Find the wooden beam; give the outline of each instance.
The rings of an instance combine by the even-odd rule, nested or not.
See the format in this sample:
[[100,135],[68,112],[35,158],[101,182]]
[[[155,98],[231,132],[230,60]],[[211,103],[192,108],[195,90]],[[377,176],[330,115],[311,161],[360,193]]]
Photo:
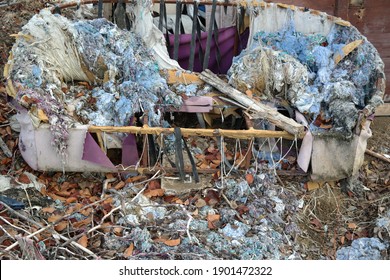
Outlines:
[[367,154],[371,156],[381,160],[390,164],[390,159],[380,154],[367,149],[365,152]]
[[[137,172],[144,175],[150,175],[154,174],[158,171],[161,171],[165,173],[174,173],[174,174],[179,172],[177,168],[167,167],[156,167],[152,168],[146,167],[141,167],[137,168],[126,168],[118,169],[118,172],[124,172],[122,173],[131,172]],[[277,175],[282,176],[308,176],[308,174],[301,171],[291,170],[276,170]],[[197,172],[200,174],[214,174],[220,170],[219,168],[201,169],[197,168]],[[187,174],[191,174],[192,172],[192,168],[184,168],[184,172]],[[245,172],[246,170],[247,169],[243,169],[240,171]]]
[[295,135],[299,138],[303,138],[305,134],[305,129],[303,125],[299,124],[292,119],[285,116],[279,113],[276,109],[263,104],[250,98],[243,93],[232,87],[209,70],[207,69],[200,74],[200,78],[220,91],[236,101],[241,104],[248,108],[248,110],[256,114],[258,118],[263,118],[269,121],[278,127],[283,129],[293,135]]
[[390,103],[385,103],[383,104],[377,108],[376,108],[375,112],[375,116],[378,117],[386,116],[390,116]]
[[[258,129],[241,130],[213,129],[181,128],[182,135],[185,137],[190,136],[205,136],[210,137],[223,136],[228,138],[241,139],[264,138],[283,138],[291,140],[295,140],[295,136],[285,131],[257,130]],[[174,134],[174,128],[150,127],[124,126],[125,127],[102,126],[90,126],[88,129],[89,132],[94,133],[104,132],[113,133],[125,133],[138,134],[142,135],[147,134],[157,135],[164,134]]]

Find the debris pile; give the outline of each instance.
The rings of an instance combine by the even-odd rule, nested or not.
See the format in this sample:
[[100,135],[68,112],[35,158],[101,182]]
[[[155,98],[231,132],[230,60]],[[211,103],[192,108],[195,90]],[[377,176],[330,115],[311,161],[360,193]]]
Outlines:
[[287,100],[291,106],[307,116],[309,120],[311,130],[326,132],[331,127],[331,131],[344,133],[348,139],[357,123],[359,111],[365,110],[369,114],[382,103],[383,92],[377,86],[378,79],[383,77],[383,70],[384,66],[376,50],[358,30],[352,26],[333,25],[329,34],[306,34],[296,31],[294,21],[291,17],[289,24],[277,32],[254,31],[253,43],[236,58],[229,72],[230,78],[229,83],[243,92],[249,91],[259,98],[279,103],[283,100]]
[[[17,100],[28,109],[33,108],[32,113],[39,119],[38,112],[42,111],[49,119],[53,138],[53,144],[61,156],[66,153],[67,129],[77,123],[92,124],[104,126],[124,126],[129,124],[131,118],[135,113],[142,112],[148,115],[148,125],[153,126],[160,125],[162,117],[162,110],[169,106],[178,107],[182,104],[182,99],[169,89],[165,79],[160,74],[160,69],[151,52],[145,45],[141,38],[134,33],[122,30],[105,19],[85,20],[72,22],[59,15],[53,15],[47,10],[42,10],[39,15],[34,16],[18,35],[18,39],[12,50],[9,73],[13,84],[12,92]],[[79,92],[73,85],[79,81],[84,82],[84,88]]]
[[[120,239],[114,244],[107,242],[110,249],[122,247],[122,251],[132,243],[136,245],[134,251],[134,258],[148,259],[156,257],[155,254],[169,258],[198,259],[291,259],[300,258],[298,252],[300,246],[292,244],[295,237],[299,233],[299,229],[294,220],[299,208],[303,206],[303,201],[297,197],[295,193],[287,189],[282,190],[275,183],[271,173],[258,175],[250,174],[252,180],[248,181],[236,178],[227,179],[220,190],[221,182],[216,182],[214,188],[208,188],[201,191],[175,195],[165,195],[157,182],[152,181],[147,190],[143,194],[139,194],[139,187],[128,184],[118,195],[114,195],[114,206],[123,207],[125,215],[118,220],[118,224],[124,227],[123,235],[128,237],[125,245]],[[292,217],[287,221],[284,217]],[[107,236],[107,240],[111,240],[111,236]],[[172,246],[175,246],[174,252]]]

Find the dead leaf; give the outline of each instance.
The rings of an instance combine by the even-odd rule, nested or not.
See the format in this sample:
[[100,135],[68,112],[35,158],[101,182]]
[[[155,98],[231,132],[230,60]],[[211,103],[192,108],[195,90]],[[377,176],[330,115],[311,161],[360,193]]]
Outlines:
[[88,225],[92,222],[92,218],[88,218],[77,222],[75,222],[71,225],[75,228],[78,229],[86,225]]
[[82,246],[86,248],[88,244],[88,238],[85,234],[76,242],[78,243]]
[[211,222],[218,221],[220,219],[220,215],[216,214],[208,214],[207,219],[207,220]]
[[89,189],[87,188],[83,190],[80,190],[80,195],[86,197],[91,197],[92,195]]
[[196,201],[195,206],[198,208],[200,208],[207,205],[206,201],[200,198]]
[[196,210],[192,212],[191,215],[194,216],[198,216],[199,214],[199,210],[198,209],[194,209]]
[[148,190],[152,190],[161,189],[161,186],[158,180],[152,180],[154,181],[150,181],[148,185]]
[[248,212],[249,210],[249,209],[246,205],[242,204],[240,205],[238,205],[236,209],[240,215],[244,215],[243,214]]
[[207,152],[210,153],[214,153],[216,150],[213,143],[212,142],[208,148],[207,147]]
[[114,227],[113,232],[116,234],[114,235],[121,236],[122,235],[123,229],[122,227]]
[[55,222],[63,217],[64,216],[60,215],[54,214],[56,215],[53,215],[48,218],[48,222],[52,223]]
[[0,161],[0,165],[6,165],[12,162],[12,158],[4,158]]
[[6,128],[5,128],[8,135],[12,135],[12,132],[10,126],[6,126]]
[[125,250],[124,255],[124,257],[128,258],[128,257],[132,256],[134,248],[134,244],[132,242],[129,247]]
[[66,199],[65,203],[68,204],[72,203],[77,201],[77,198],[75,197],[70,197]]
[[87,88],[88,90],[92,90],[93,88],[88,82],[82,81],[80,82],[78,82],[78,84]]
[[52,214],[56,209],[53,207],[44,207],[43,209],[42,207],[42,212],[47,213],[48,213]]
[[358,226],[354,223],[348,223],[348,228],[352,229],[356,229]]
[[306,189],[309,191],[311,191],[317,189],[321,187],[321,183],[317,182],[309,181],[305,184]]
[[81,214],[87,217],[88,216],[92,213],[93,209],[92,208],[89,208],[85,209],[79,212],[81,213]]
[[110,232],[112,225],[110,222],[106,222],[101,225],[101,230],[102,228],[103,232],[107,233]]
[[125,183],[127,184],[128,183],[133,183],[138,181],[145,180],[147,177],[143,175],[139,175],[137,176],[131,177],[126,179]]
[[355,239],[358,239],[354,236],[356,235],[350,232],[348,232],[345,234],[345,238],[350,241],[351,241]]
[[166,195],[168,196],[164,196],[164,201],[168,203],[173,203],[179,198],[173,195]]
[[44,186],[40,189],[40,193],[44,196],[47,196],[47,193],[46,186]]
[[205,200],[208,205],[213,207],[215,205],[220,202],[219,192],[212,190],[208,190],[208,191],[204,200]]
[[213,207],[218,204],[219,201],[215,199],[211,198],[213,199],[207,199],[207,204],[212,207]]
[[176,199],[174,202],[174,203],[184,205],[184,202],[180,199]]
[[55,225],[54,229],[59,232],[63,231],[66,227],[67,229],[68,223],[67,221],[61,221],[61,222],[56,225]]
[[125,182],[121,181],[115,185],[114,188],[115,190],[119,190],[123,188],[125,186]]
[[164,189],[156,189],[152,190],[146,190],[144,193],[145,196],[149,198],[154,197],[159,197],[163,196],[165,192]]
[[208,228],[211,229],[215,229],[218,227],[215,224],[215,222],[219,221],[220,217],[220,215],[216,214],[209,214],[207,217],[208,224]]
[[20,176],[19,174],[18,180],[20,183],[25,184],[30,184],[31,182],[31,181],[27,175],[23,174],[21,174]]
[[181,241],[181,240],[179,237],[178,239],[170,240],[163,241],[165,245],[169,246],[171,247],[180,245]]
[[311,220],[310,223],[314,225],[317,229],[321,229],[322,228],[322,224],[321,223],[318,219],[315,218]]
[[55,193],[57,194],[55,195],[58,195],[64,197],[69,197],[71,194],[71,192],[67,191],[59,191]]
[[107,179],[111,179],[115,177],[114,176],[112,173],[106,173],[106,177]]
[[251,174],[249,173],[245,175],[246,180],[249,185],[251,185],[254,181],[254,176]]
[[84,92],[80,92],[74,97],[76,98],[80,98],[78,97],[84,96]]
[[59,196],[53,193],[48,193],[46,194],[54,200],[58,200],[57,199],[63,202],[67,201],[66,200],[66,198]]

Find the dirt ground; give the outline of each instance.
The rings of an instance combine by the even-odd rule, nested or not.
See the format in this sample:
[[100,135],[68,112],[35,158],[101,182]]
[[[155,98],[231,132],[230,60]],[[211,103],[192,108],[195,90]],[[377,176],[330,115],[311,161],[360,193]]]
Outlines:
[[[29,202],[38,207],[29,210],[27,217],[18,215],[18,211],[7,208],[0,208],[0,259],[50,258],[54,259],[69,258],[78,259],[87,258],[89,250],[101,258],[146,258],[147,253],[136,253],[138,248],[146,244],[136,240],[119,247],[108,246],[109,240],[105,239],[106,247],[102,246],[103,234],[108,234],[118,240],[132,239],[124,234],[127,229],[114,223],[110,215],[118,210],[112,198],[102,199],[102,188],[111,187],[118,190],[131,181],[141,191],[145,177],[125,180],[110,174],[90,174],[72,173],[65,176],[61,173],[45,173],[33,171],[23,160],[18,149],[18,133],[12,130],[10,120],[16,112],[7,102],[4,84],[5,80],[1,78],[0,89],[0,135],[12,153],[12,157],[8,157],[0,149],[0,175],[12,177],[11,184],[32,184],[39,183],[45,186],[39,193],[28,193]],[[376,219],[390,209],[390,165],[376,158],[366,155],[364,164],[360,171],[357,184],[366,187],[366,191],[355,193],[341,191],[340,182],[333,185],[327,185],[312,191],[305,190],[305,177],[281,177],[278,181],[281,187],[304,201],[303,207],[299,209],[294,219],[301,232],[287,241],[285,254],[295,250],[294,241],[299,245],[300,259],[335,259],[336,252],[340,247],[350,245],[353,240],[364,237],[378,237],[384,240],[389,240],[388,233],[379,232],[375,224]],[[0,57],[1,71],[6,62],[14,40],[10,35],[18,33],[20,29],[34,14],[47,5],[47,1],[17,1],[20,3],[5,7],[0,7]],[[212,206],[224,203],[224,207],[229,206],[229,199],[223,199],[215,193],[209,191],[205,196],[195,193],[180,197],[156,197],[154,203],[167,203],[171,219],[175,218],[175,209],[183,210],[184,216],[191,212],[192,216],[205,203]],[[368,142],[368,149],[383,154],[390,154],[390,117],[377,117],[373,122],[371,127],[373,135]],[[150,217],[153,227],[150,231],[155,242],[163,243],[171,248],[184,239],[185,225],[183,233],[163,230],[171,225],[165,221],[160,223]],[[60,233],[72,223],[72,229],[63,235],[62,250],[52,251],[48,254],[41,254],[44,249],[38,247],[21,238],[32,232],[36,232],[43,227],[48,228],[35,235],[35,242],[42,241],[46,248],[60,246],[53,237],[49,227],[50,222],[55,224],[54,229]],[[199,247],[196,252],[188,253],[172,250],[165,254],[156,252],[147,256],[149,258],[194,258],[201,256],[211,257]],[[216,210],[214,214],[207,214],[208,230],[220,227],[219,214]],[[239,214],[237,220],[241,221],[248,211],[243,203],[237,210]],[[220,258],[234,258],[234,254],[218,250],[214,255]],[[25,192],[19,194],[17,190],[10,189],[5,195],[16,198],[25,196]],[[148,191],[157,193],[159,183],[148,184]],[[58,213],[59,206],[53,207],[51,199],[61,201],[64,208]],[[75,210],[90,218],[80,219],[72,214]],[[73,252],[66,252],[68,244],[75,245]],[[92,209],[84,206],[94,204],[94,215],[90,216]],[[289,221],[290,217],[286,214],[284,220]],[[389,259],[390,251],[383,257]],[[37,178],[29,177],[30,172]],[[100,234],[91,234],[98,230]],[[18,245],[9,249],[12,244]],[[192,210],[191,205],[197,206]]]

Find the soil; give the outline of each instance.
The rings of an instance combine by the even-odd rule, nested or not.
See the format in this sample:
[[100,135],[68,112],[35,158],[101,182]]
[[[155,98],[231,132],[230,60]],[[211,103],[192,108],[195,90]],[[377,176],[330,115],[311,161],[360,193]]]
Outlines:
[[[229,207],[237,210],[239,216],[236,220],[250,219],[244,204],[240,204],[235,208],[230,199],[222,199],[219,190],[208,190],[206,194],[199,191],[179,196],[158,196],[160,186],[158,181],[151,180],[142,175],[125,179],[119,177],[115,174],[48,173],[34,171],[23,161],[18,148],[18,133],[12,130],[10,120],[16,112],[7,102],[3,78],[0,84],[0,135],[14,155],[8,158],[0,149],[0,175],[11,177],[11,188],[2,194],[12,197],[13,195],[27,205],[33,203],[35,208],[29,211],[36,211],[33,221],[21,221],[15,217],[14,210],[1,207],[0,212],[0,225],[7,229],[10,235],[23,234],[10,226],[4,227],[4,219],[10,221],[20,228],[29,224],[54,222],[54,229],[59,232],[72,225],[72,230],[67,233],[74,241],[84,245],[102,258],[195,258],[199,256],[213,258],[237,258],[238,252],[231,254],[223,251],[210,253],[207,249],[205,235],[199,236],[200,244],[193,253],[180,251],[186,248],[184,243],[178,250],[169,249],[164,253],[144,253],[140,248],[149,244],[145,241],[133,238],[133,243],[125,243],[127,227],[116,223],[120,220],[117,216],[112,222],[104,219],[116,212],[121,195],[117,193],[130,181],[134,183],[132,189],[135,193],[146,188],[154,202],[169,209],[167,216],[173,221],[178,217],[185,220],[189,212],[195,217],[203,204],[210,206],[213,214],[207,214],[208,230],[215,231],[225,225],[227,221],[218,220],[219,211]],[[337,249],[351,244],[353,240],[363,237],[378,237],[378,231],[375,225],[375,220],[390,209],[390,165],[376,158],[366,155],[364,164],[359,173],[358,184],[365,187],[367,191],[357,192],[342,192],[340,183],[328,184],[311,192],[304,189],[306,177],[280,177],[277,182],[279,189],[286,188],[297,199],[302,198],[304,203],[300,210],[288,212],[283,219],[287,221],[294,220],[302,232],[289,240],[284,251],[286,255],[296,247],[290,242],[295,242],[299,251],[301,259],[335,259]],[[2,70],[15,38],[9,34],[17,34],[25,23],[41,9],[47,6],[47,1],[11,1],[17,3],[8,7],[0,5],[0,62]],[[147,226],[155,242],[174,249],[175,242],[184,241],[185,229],[181,232],[166,228],[171,226],[169,219],[162,221],[157,220],[153,213],[148,216]],[[373,135],[368,142],[368,149],[383,154],[390,154],[390,117],[377,117],[373,122],[371,127]],[[79,259],[90,258],[84,251],[76,250],[73,255],[55,249],[56,245],[48,232],[37,235],[35,240],[43,243],[46,249],[45,258]],[[38,194],[16,191],[11,189],[23,184],[32,184],[31,179],[25,176],[26,172],[33,174],[41,186]],[[22,246],[18,246],[0,254],[1,259],[21,259],[29,249]],[[0,245],[1,251],[15,242],[0,229]],[[89,218],[88,208],[84,209],[85,205],[92,205],[94,213],[93,218],[80,219],[74,212]],[[100,225],[98,233],[89,235],[84,232],[96,224]],[[112,195],[102,200],[102,188]],[[380,238],[389,241],[388,236],[381,234]],[[51,199],[56,203],[48,204],[47,199]],[[252,183],[251,178],[246,177],[247,183]],[[88,238],[88,243],[84,244],[83,238]],[[389,259],[390,251],[383,257]],[[32,218],[32,212],[25,214]]]

